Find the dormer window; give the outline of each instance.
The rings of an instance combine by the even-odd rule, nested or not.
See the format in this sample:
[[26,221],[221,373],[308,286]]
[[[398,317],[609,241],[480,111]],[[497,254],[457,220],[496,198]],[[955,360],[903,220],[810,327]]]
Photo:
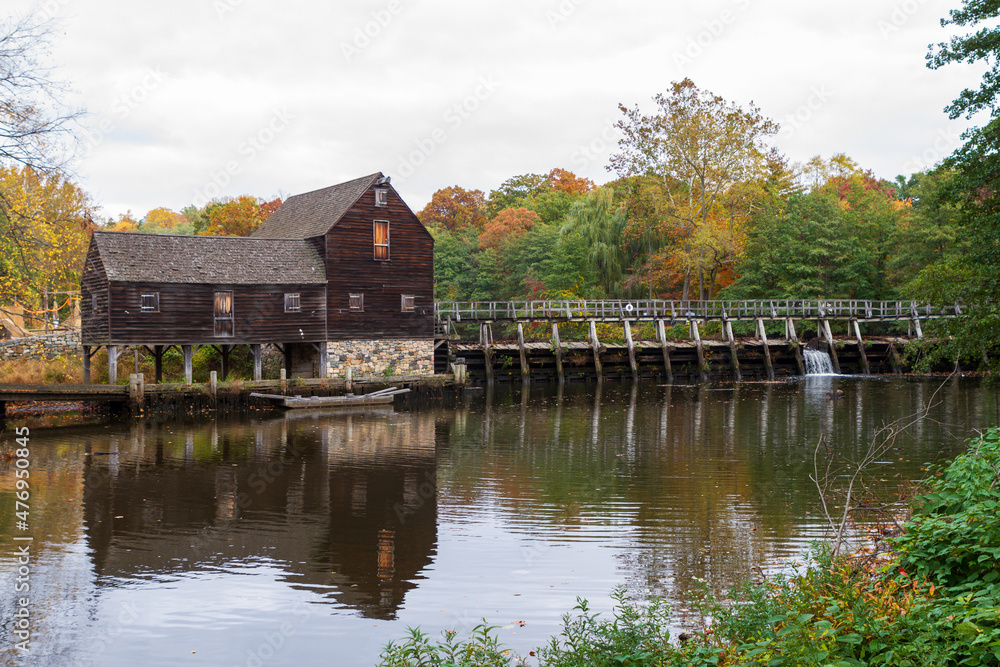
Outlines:
[[377,188],[374,190],[375,194],[375,207],[388,207],[388,189],[384,188]]
[[382,220],[375,220],[373,224],[374,256],[375,260],[388,260],[390,256],[389,253],[389,222]]

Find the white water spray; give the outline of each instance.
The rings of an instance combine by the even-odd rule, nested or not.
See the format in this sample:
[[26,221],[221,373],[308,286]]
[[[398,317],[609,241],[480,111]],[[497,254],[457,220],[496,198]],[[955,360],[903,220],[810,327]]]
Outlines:
[[804,348],[803,353],[806,375],[833,375],[835,374],[830,356],[827,352],[818,349]]

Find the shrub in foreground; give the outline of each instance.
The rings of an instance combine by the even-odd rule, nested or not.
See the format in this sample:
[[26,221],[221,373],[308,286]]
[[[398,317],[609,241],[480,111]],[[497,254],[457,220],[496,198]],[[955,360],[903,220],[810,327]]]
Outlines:
[[992,430],[969,444],[969,449],[929,480],[903,535],[895,539],[892,561],[880,563],[864,554],[833,557],[828,549],[816,548],[813,567],[790,576],[746,584],[730,592],[726,600],[715,600],[706,592],[694,601],[708,621],[684,643],[671,644],[668,630],[670,609],[661,599],[639,606],[627,600],[624,589],[615,589],[613,618],[605,619],[591,613],[586,600],[579,600],[573,614],[566,614],[562,634],[528,656],[516,656],[501,646],[492,628],[481,625],[465,640],[448,631],[437,644],[415,629],[404,642],[386,646],[382,666],[503,666],[527,664],[553,667],[755,665],[771,667],[817,665],[880,665],[904,667],[1000,665],[1000,521],[996,520],[1000,497],[1000,431]]

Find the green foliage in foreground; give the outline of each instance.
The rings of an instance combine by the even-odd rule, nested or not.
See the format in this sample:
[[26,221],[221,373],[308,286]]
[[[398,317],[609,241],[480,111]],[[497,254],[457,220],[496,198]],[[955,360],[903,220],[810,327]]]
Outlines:
[[813,567],[801,573],[761,583],[747,583],[719,601],[706,594],[694,602],[711,622],[680,644],[669,642],[670,610],[660,599],[644,605],[631,604],[622,588],[614,591],[615,607],[610,620],[591,613],[585,600],[579,600],[573,614],[565,615],[563,632],[530,656],[516,656],[501,645],[492,627],[479,625],[466,640],[449,631],[437,643],[415,628],[404,642],[388,644],[382,656],[383,667],[544,665],[550,667],[756,665],[763,667],[814,665],[960,666],[1000,665],[1000,523],[996,519],[1000,493],[1000,430],[993,430],[971,443],[969,449],[930,480],[903,535],[894,541],[894,561],[878,566],[865,558],[833,557],[820,548]]

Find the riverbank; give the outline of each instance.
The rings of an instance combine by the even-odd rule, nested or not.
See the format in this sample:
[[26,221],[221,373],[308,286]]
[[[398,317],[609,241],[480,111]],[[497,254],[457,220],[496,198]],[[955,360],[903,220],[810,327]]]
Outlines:
[[795,574],[742,585],[722,600],[705,593],[691,600],[704,622],[675,638],[670,636],[671,610],[661,601],[638,605],[628,600],[623,589],[616,589],[613,618],[603,619],[591,613],[584,599],[565,617],[562,633],[526,656],[516,656],[502,646],[493,628],[480,624],[466,638],[447,631],[438,641],[413,628],[406,639],[387,646],[379,667],[450,664],[567,666],[634,665],[996,665],[1000,660],[1000,528],[994,519],[1000,499],[1000,429],[994,429],[969,442],[967,451],[939,470],[926,483],[900,536],[888,539],[891,550],[882,559],[863,552],[836,557],[821,546],[814,553],[814,566]]

